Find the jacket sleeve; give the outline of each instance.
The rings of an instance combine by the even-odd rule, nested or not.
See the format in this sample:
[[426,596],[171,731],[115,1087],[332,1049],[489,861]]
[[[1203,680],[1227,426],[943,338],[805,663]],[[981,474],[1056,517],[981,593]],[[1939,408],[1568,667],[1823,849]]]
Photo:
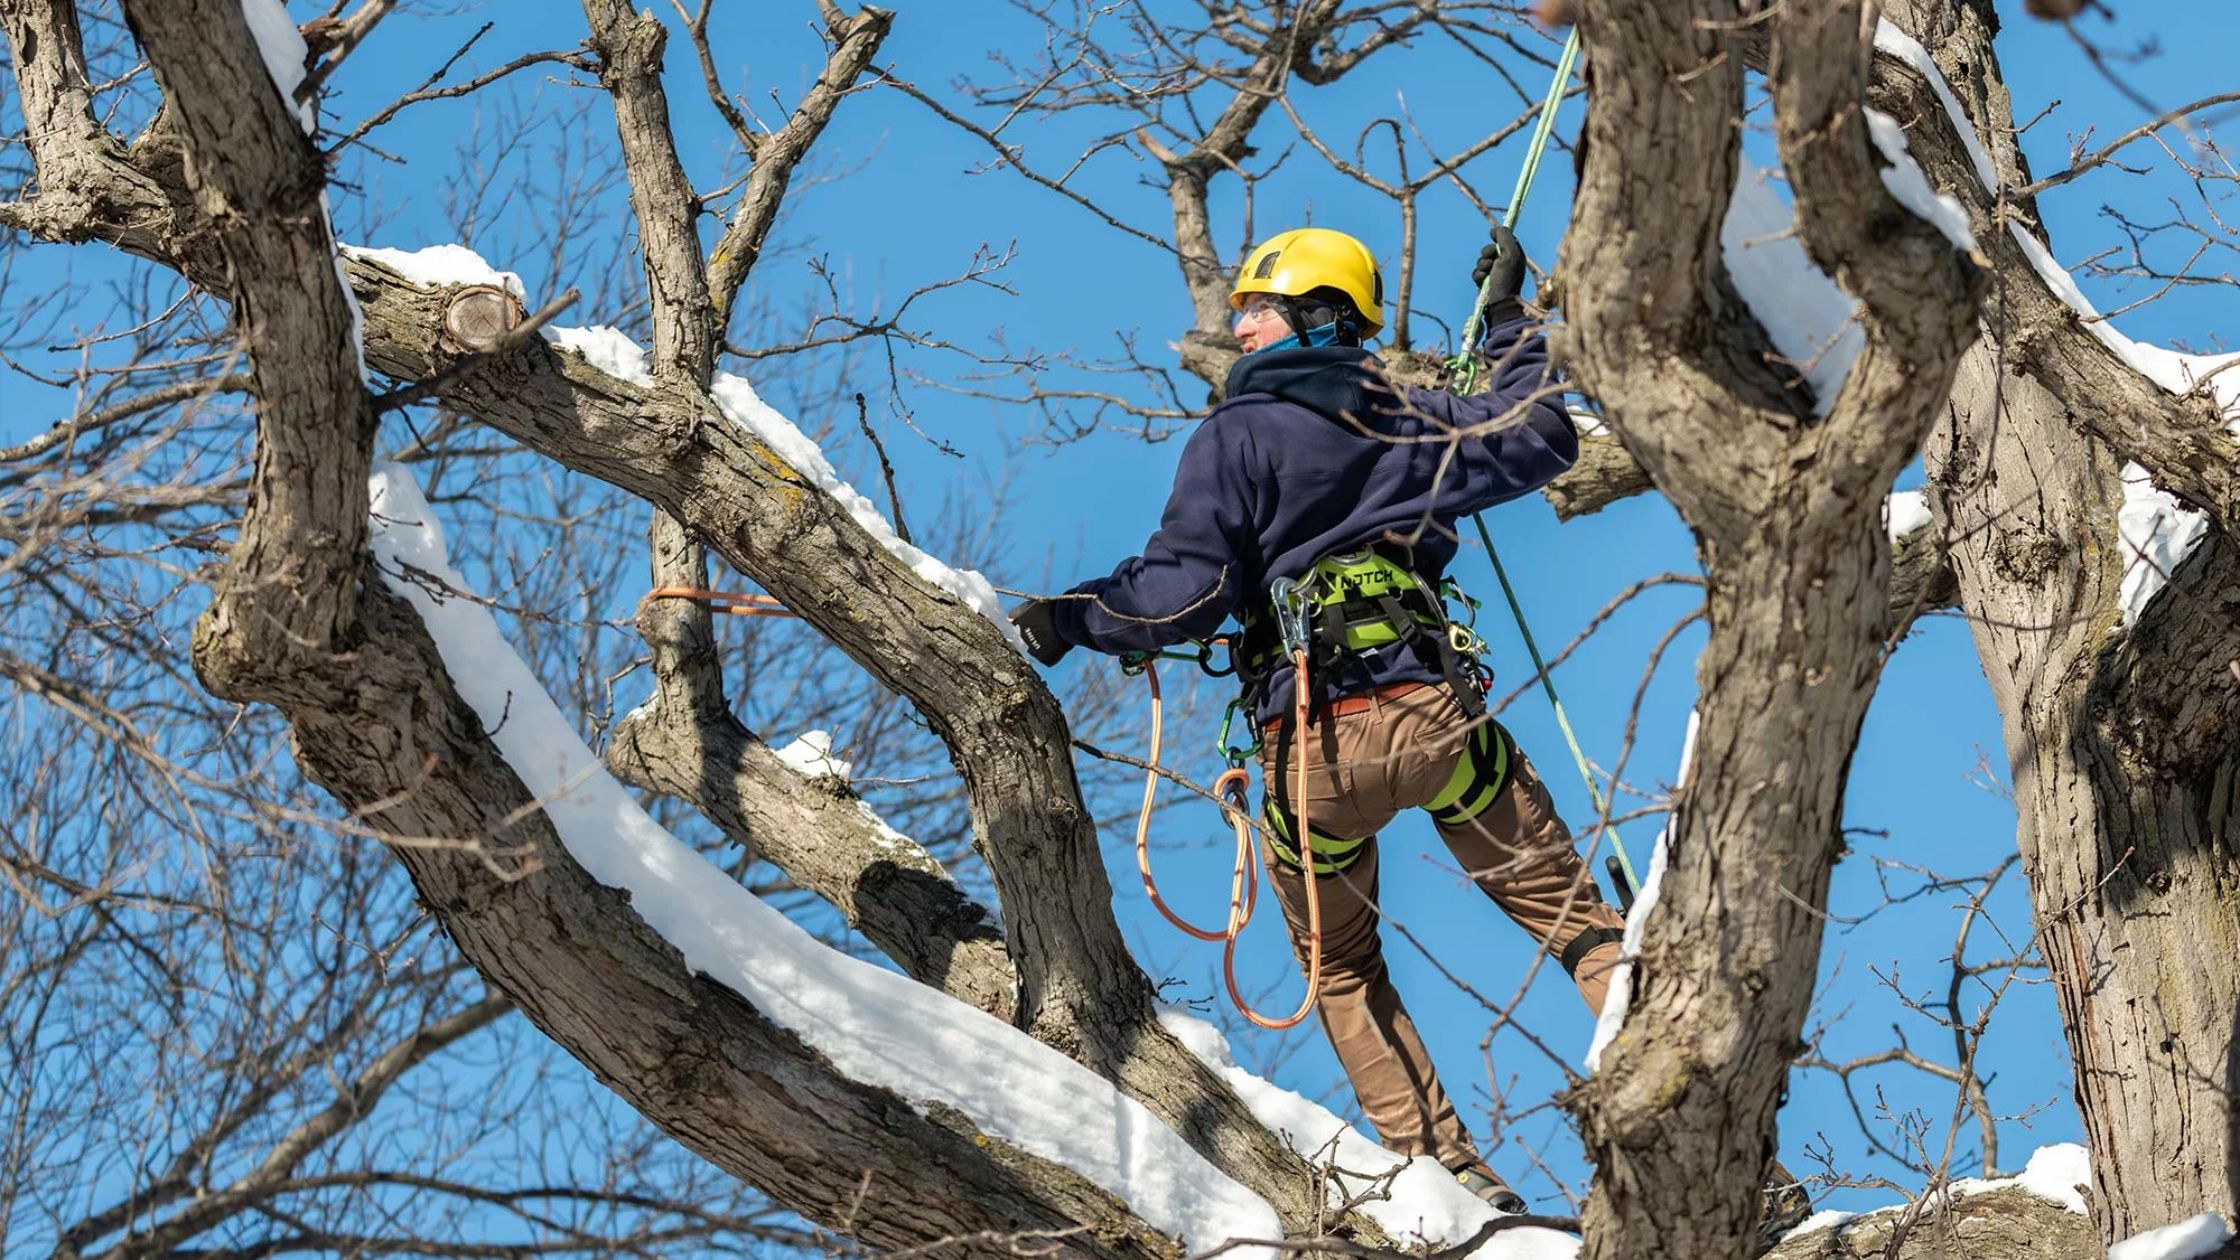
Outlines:
[[1422,433],[1465,433],[1456,454],[1454,473],[1440,495],[1442,508],[1459,513],[1473,512],[1524,495],[1545,485],[1576,462],[1578,436],[1561,400],[1544,341],[1531,319],[1520,312],[1489,326],[1479,350],[1489,362],[1492,383],[1484,392],[1463,396],[1437,390],[1410,388],[1404,410],[1417,419]]
[[1247,585],[1246,558],[1257,549],[1257,532],[1253,525],[1257,493],[1245,467],[1244,426],[1218,412],[1199,427],[1185,447],[1159,527],[1138,556],[1122,561],[1110,575],[1083,583],[1055,601],[1055,628],[1065,641],[1109,653],[1152,650],[1213,634],[1241,600]]

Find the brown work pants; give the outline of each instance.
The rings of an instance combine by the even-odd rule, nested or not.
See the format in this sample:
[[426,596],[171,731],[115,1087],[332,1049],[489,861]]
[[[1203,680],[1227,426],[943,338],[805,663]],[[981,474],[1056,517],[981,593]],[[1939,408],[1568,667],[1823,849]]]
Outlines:
[[[1388,975],[1378,935],[1378,853],[1372,838],[1340,872],[1318,876],[1323,965],[1316,995],[1317,1012],[1367,1116],[1387,1148],[1405,1155],[1430,1154],[1451,1168],[1476,1160],[1476,1148],[1433,1072],[1432,1062]],[[1260,758],[1264,783],[1288,812],[1304,759],[1307,824],[1316,837],[1370,838],[1402,811],[1430,803],[1452,776],[1473,726],[1447,688],[1430,685],[1374,699],[1366,710],[1322,717],[1297,738],[1286,723],[1267,729]],[[1519,751],[1510,755],[1507,785],[1492,805],[1459,827],[1438,826],[1441,837],[1480,889],[1555,959],[1584,931],[1623,928],[1623,920],[1602,900],[1544,786]],[[1265,833],[1261,853],[1303,967],[1308,941],[1305,873],[1277,856]],[[1577,958],[1573,977],[1590,1009],[1600,1012],[1622,945],[1610,938]]]

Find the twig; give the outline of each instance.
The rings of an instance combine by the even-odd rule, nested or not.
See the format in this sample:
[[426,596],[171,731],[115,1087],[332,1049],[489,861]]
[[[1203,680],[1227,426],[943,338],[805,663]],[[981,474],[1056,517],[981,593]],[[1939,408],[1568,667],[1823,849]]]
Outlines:
[[894,472],[882,442],[869,421],[865,395],[859,391],[853,395],[858,409],[861,430],[870,442],[877,456],[892,508],[894,529],[903,543],[912,543],[913,539],[905,521]]

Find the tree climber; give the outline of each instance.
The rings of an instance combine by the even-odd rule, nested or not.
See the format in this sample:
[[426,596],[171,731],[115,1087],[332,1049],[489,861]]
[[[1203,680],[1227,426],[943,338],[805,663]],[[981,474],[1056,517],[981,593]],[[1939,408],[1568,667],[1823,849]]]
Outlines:
[[[1245,628],[1231,646],[1260,730],[1265,804],[1261,855],[1302,961],[1308,949],[1306,891],[1291,800],[1304,760],[1309,850],[1322,891],[1322,963],[1315,1008],[1369,1120],[1395,1153],[1432,1156],[1493,1207],[1521,1213],[1525,1202],[1486,1166],[1440,1083],[1380,955],[1375,834],[1402,811],[1422,807],[1476,884],[1570,973],[1591,1010],[1600,1011],[1620,949],[1622,919],[1603,902],[1545,788],[1507,732],[1487,715],[1472,635],[1447,620],[1441,594],[1459,517],[1532,492],[1571,465],[1579,447],[1537,329],[1519,303],[1525,256],[1505,226],[1479,258],[1477,283],[1492,279],[1480,352],[1492,362],[1490,390],[1473,396],[1394,385],[1362,342],[1382,328],[1382,282],[1370,250],[1349,235],[1317,227],[1280,233],[1251,252],[1230,295],[1244,354],[1229,374],[1225,398],[1188,440],[1160,526],[1140,555],[1054,599],[1029,601],[1011,614],[1035,659],[1052,666],[1075,644],[1118,655],[1208,638],[1235,612]],[[1271,592],[1288,578],[1304,593],[1311,707],[1306,731],[1292,729],[1293,673]]]

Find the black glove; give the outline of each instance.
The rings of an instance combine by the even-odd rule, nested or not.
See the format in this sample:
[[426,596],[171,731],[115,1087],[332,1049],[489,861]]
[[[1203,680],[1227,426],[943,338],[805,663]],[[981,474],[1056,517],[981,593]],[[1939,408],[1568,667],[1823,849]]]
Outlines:
[[1012,611],[1009,616],[1034,659],[1046,667],[1056,665],[1071,649],[1073,645],[1059,637],[1055,627],[1054,602],[1045,600],[1030,600]]
[[[1496,224],[1492,229],[1492,242],[1482,249],[1473,272],[1474,283],[1484,292],[1485,305],[1489,310],[1516,302],[1521,292],[1525,273],[1525,255],[1513,232],[1506,226]],[[1488,276],[1493,280],[1488,288]]]

